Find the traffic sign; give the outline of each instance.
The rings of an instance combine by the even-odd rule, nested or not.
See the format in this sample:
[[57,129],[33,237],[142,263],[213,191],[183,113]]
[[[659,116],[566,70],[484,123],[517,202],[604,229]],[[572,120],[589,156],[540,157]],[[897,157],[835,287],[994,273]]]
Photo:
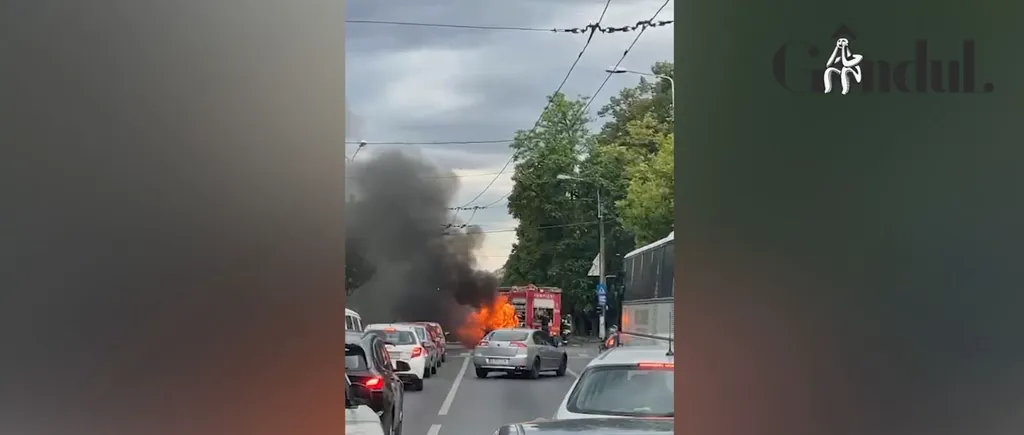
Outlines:
[[603,296],[607,294],[607,290],[605,284],[602,283],[598,283],[596,288],[596,292],[599,296]]
[[606,294],[600,293],[598,295],[598,305],[604,307],[607,303]]

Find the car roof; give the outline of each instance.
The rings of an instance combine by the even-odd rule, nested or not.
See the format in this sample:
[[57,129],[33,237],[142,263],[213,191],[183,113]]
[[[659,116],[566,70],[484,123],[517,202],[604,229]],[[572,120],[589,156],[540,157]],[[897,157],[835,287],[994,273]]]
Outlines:
[[536,332],[539,330],[528,328],[500,328],[492,331],[490,332],[507,331],[514,332],[518,332],[529,333]]
[[352,345],[360,346],[365,349],[371,344],[373,340],[381,340],[381,337],[378,336],[369,331],[363,332],[358,332],[350,331],[346,332],[345,341],[345,346]]
[[409,324],[403,323],[380,323],[376,324],[371,324],[364,327],[364,329],[389,329],[389,328],[401,331],[405,331],[409,332],[418,325]]
[[596,434],[620,435],[661,434],[667,435],[674,433],[674,419],[614,418],[594,418],[588,419],[551,420],[529,422],[514,424],[520,433],[526,435],[540,434],[557,435],[577,435],[582,432]]
[[621,347],[614,347],[605,351],[592,360],[587,366],[588,368],[593,366],[624,365],[633,364],[641,362],[674,363],[674,356],[667,355],[667,347],[659,346],[623,346]]

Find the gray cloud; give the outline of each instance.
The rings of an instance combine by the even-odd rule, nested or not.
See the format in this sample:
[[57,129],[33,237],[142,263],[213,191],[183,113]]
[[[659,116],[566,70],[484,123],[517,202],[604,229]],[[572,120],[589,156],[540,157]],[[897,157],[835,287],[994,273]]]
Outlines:
[[[349,111],[357,120],[349,123],[348,140],[424,142],[509,139],[519,130],[530,128],[536,120],[548,94],[555,90],[586,40],[583,35],[406,27],[382,25],[349,24],[346,28],[346,80]],[[347,19],[359,19],[536,27],[581,27],[598,18],[605,1],[598,0],[530,0],[511,2],[468,0],[444,0],[429,3],[407,0],[380,2],[348,2]],[[604,69],[616,62],[636,34],[597,35],[562,91],[571,96],[592,94],[606,76]],[[443,168],[496,172],[511,155],[506,144],[412,146]],[[672,59],[672,27],[647,30],[622,66],[645,71],[655,62]],[[650,17],[663,0],[613,0],[604,21],[605,25],[626,25]],[[621,88],[637,83],[638,76],[614,75],[591,108],[592,114]],[[480,177],[464,181],[455,201],[469,200],[490,180]],[[493,223],[509,218],[503,209],[482,211],[479,217]],[[492,201],[508,191],[489,191],[479,202]],[[669,19],[674,15],[671,2],[658,18]],[[372,145],[359,153],[373,155]],[[348,155],[354,153],[354,145],[348,145]],[[399,146],[379,146],[380,150]]]

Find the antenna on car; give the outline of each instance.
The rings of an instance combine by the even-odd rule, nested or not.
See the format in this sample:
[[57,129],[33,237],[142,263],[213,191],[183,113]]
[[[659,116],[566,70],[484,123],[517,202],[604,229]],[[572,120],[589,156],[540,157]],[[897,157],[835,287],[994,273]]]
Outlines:
[[665,356],[674,356],[673,345],[674,318],[674,309],[669,312],[670,321],[668,350]]

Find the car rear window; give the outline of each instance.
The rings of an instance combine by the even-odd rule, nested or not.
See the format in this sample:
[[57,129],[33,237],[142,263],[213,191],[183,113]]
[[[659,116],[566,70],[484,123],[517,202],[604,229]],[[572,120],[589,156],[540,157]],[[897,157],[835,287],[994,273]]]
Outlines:
[[416,331],[416,335],[422,340],[426,340],[426,331],[424,327],[415,327],[414,330]]
[[567,410],[574,413],[636,417],[674,417],[674,371],[670,368],[643,368],[634,366],[620,366],[594,367],[585,371],[581,376],[567,403]]
[[368,369],[368,365],[365,354],[360,346],[346,346],[345,369],[364,370]]
[[488,338],[489,340],[494,341],[526,341],[528,337],[528,333],[524,332],[514,331],[500,331],[493,331]]
[[415,336],[411,331],[391,330],[381,330],[383,339],[387,342],[393,345],[408,345],[419,344]]

